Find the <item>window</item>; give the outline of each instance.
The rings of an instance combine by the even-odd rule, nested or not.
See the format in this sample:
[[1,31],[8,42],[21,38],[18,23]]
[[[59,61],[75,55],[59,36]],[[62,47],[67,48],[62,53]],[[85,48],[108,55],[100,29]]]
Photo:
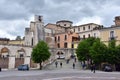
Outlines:
[[65,41],[64,46],[64,48],[67,48],[67,43]]
[[110,31],[110,37],[114,37],[114,31]]
[[66,24],[63,25],[66,26]]
[[74,48],[74,44],[73,43],[71,47]]
[[21,58],[25,55],[22,54],[20,54],[20,58]]
[[78,31],[80,31],[80,27],[78,27]]
[[64,40],[67,40],[67,36],[66,34]]
[[31,44],[33,47],[33,37],[32,40]]
[[90,34],[88,34],[89,39],[90,38]]
[[110,31],[110,40],[114,40],[115,38],[114,31]]
[[85,30],[85,27],[83,27],[83,30]]
[[59,43],[57,44],[58,48],[60,48],[60,44]]
[[55,36],[55,43],[57,39],[56,38]]
[[58,41],[60,41],[60,36],[58,36]]
[[89,31],[90,29],[90,24],[88,27]]
[[94,37],[96,37],[96,33],[94,33]]
[[42,21],[41,16],[39,16],[38,19],[40,22]]
[[85,35],[83,35],[83,39],[85,39]]
[[75,28],[74,31],[75,33]]

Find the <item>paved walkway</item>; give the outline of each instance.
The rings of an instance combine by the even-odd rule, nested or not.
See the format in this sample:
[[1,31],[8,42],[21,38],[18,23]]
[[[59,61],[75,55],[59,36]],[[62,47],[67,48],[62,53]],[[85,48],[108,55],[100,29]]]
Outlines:
[[[76,61],[75,63],[74,60],[75,59],[70,59],[69,63],[66,63],[68,62],[64,59],[57,59],[58,64],[57,67],[57,69],[55,63],[56,61],[49,65],[45,67],[47,68],[44,69],[49,70],[64,70],[65,68],[65,70],[69,69],[73,69],[73,61],[75,64],[75,69],[80,69],[78,70],[82,69],[81,66],[80,62]],[[60,62],[62,62],[62,67],[60,66]]]

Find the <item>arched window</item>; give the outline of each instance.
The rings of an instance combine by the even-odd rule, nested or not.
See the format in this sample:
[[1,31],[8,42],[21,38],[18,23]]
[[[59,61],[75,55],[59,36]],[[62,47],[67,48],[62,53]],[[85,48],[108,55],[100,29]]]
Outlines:
[[25,51],[22,47],[20,50],[18,50],[17,58],[23,58],[25,55]]
[[5,47],[1,49],[1,57],[5,58],[9,56],[9,49]]

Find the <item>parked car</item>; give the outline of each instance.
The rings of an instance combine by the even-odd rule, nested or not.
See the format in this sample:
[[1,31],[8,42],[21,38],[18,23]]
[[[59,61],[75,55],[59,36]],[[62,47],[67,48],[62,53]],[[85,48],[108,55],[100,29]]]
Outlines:
[[29,70],[29,68],[28,64],[23,64],[19,66],[18,65],[18,70],[24,70],[22,71],[26,70]]
[[104,71],[108,72],[112,72],[112,70],[111,66],[107,66],[109,65],[105,66]]

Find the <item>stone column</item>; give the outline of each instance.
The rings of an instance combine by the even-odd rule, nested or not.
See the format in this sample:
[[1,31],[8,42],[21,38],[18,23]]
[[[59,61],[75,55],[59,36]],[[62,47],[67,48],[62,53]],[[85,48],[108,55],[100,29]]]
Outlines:
[[10,69],[14,69],[15,67],[15,56],[14,55],[10,55],[9,58],[9,63],[8,68]]
[[28,64],[30,67],[30,56],[25,56],[24,60],[24,64]]
[[30,62],[31,56],[32,48],[27,48],[25,49],[27,53],[26,54],[24,58],[24,64],[28,64],[30,67]]

